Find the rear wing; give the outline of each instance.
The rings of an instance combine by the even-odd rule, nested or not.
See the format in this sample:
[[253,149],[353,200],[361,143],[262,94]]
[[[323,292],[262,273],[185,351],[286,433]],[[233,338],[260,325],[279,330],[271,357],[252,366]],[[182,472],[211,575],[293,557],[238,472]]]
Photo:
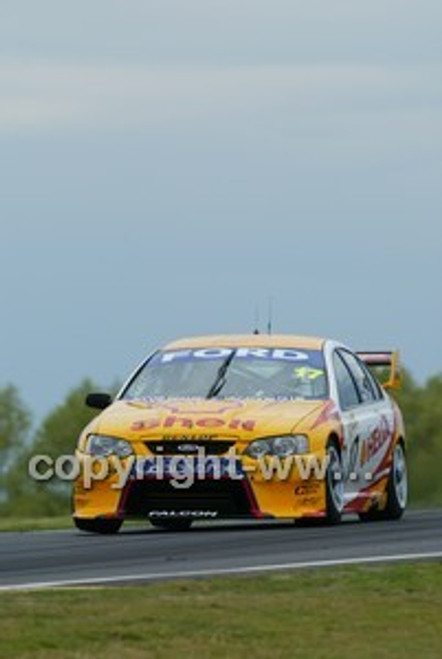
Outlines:
[[372,351],[356,352],[357,356],[369,367],[389,368],[389,377],[387,381],[382,383],[383,387],[389,389],[396,389],[400,388],[401,381],[400,378],[400,372],[399,351],[384,351],[380,352],[376,351]]

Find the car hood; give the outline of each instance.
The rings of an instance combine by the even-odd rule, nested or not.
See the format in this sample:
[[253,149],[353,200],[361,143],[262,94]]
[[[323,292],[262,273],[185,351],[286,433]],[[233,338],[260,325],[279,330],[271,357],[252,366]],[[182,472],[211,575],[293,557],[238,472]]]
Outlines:
[[315,416],[326,405],[327,401],[310,400],[290,400],[284,401],[264,400],[168,399],[163,401],[117,401],[98,416],[88,429],[89,432],[101,433],[133,440],[148,437],[180,436],[193,437],[235,437],[245,440],[260,436],[292,432],[298,429],[308,417]]

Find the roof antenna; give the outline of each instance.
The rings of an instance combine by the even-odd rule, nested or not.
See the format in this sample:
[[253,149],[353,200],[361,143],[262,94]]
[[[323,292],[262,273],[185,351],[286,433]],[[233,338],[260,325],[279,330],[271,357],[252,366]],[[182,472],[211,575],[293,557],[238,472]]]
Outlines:
[[253,332],[254,335],[256,335],[260,334],[259,327],[260,318],[259,317],[259,308],[258,303],[255,307],[255,313],[254,324],[255,328]]
[[273,323],[273,296],[270,296],[268,302],[268,318],[267,331],[268,335],[272,335]]

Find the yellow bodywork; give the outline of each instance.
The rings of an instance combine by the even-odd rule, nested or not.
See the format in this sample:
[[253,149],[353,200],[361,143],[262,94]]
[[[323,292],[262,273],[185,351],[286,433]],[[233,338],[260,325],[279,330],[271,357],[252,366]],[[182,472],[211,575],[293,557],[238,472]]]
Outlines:
[[[302,457],[307,463],[313,457],[324,458],[326,442],[331,433],[339,434],[339,424],[334,420],[325,421],[315,428],[315,424],[328,404],[322,401],[299,401],[279,403],[256,401],[241,401],[240,408],[237,401],[231,401],[231,410],[228,401],[219,402],[199,400],[194,401],[170,401],[171,410],[160,405],[117,401],[88,426],[80,438],[77,454],[83,462],[87,458],[83,452],[87,436],[92,433],[108,435],[130,441],[136,456],[147,457],[156,456],[146,447],[146,440],[181,439],[186,442],[197,441],[202,437],[210,437],[214,440],[234,440],[234,448],[241,460],[255,499],[257,516],[292,517],[319,514],[324,508],[324,480],[312,478],[307,481],[303,480],[294,466],[288,478],[279,479],[277,474],[270,480],[266,480],[260,469],[252,470],[257,467],[257,460],[242,454],[245,448],[254,439],[293,433],[309,434],[310,453]],[[82,477],[77,480],[75,488],[75,517],[117,516],[120,512],[121,490],[111,488],[117,481],[115,472],[104,481],[93,481],[90,488],[84,488]],[[272,458],[268,457],[265,461],[271,468]]]
[[[164,401],[132,401],[118,400],[96,417],[83,432],[79,440],[77,454],[83,464],[88,458],[85,452],[87,437],[92,433],[123,439],[131,443],[135,456],[142,458],[154,458],[155,454],[146,444],[167,441],[198,442],[202,437],[206,441],[225,441],[233,445],[244,473],[244,485],[250,506],[250,517],[294,518],[324,516],[326,509],[325,479],[314,475],[307,479],[302,477],[296,465],[292,468],[288,477],[280,478],[277,473],[268,481],[257,467],[257,460],[243,453],[251,441],[262,438],[296,434],[307,435],[309,443],[308,453],[303,456],[304,464],[314,461],[320,465],[325,459],[327,443],[331,437],[339,444],[342,440],[342,428],[339,413],[332,400],[251,400],[213,399],[175,399]],[[125,505],[128,485],[122,489],[115,488],[118,478],[109,458],[110,475],[102,481],[94,481],[86,488],[82,476],[77,479],[74,489],[74,515],[78,518],[126,518]],[[201,337],[180,340],[167,345],[164,350],[215,347],[276,347],[321,350],[324,339],[281,335],[242,335]],[[270,467],[273,458],[267,457],[264,462]],[[379,496],[379,484],[374,490],[374,496]],[[201,509],[205,508],[205,502],[201,499]]]

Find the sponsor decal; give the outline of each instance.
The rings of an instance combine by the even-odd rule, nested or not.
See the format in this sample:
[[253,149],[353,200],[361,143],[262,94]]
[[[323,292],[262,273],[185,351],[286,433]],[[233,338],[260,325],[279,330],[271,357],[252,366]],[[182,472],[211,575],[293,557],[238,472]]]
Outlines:
[[172,415],[181,414],[202,414],[221,415],[232,410],[238,409],[243,407],[244,403],[240,400],[236,400],[228,402],[223,402],[215,401],[212,403],[206,399],[204,399],[204,409],[199,409],[193,405],[199,405],[198,400],[195,404],[195,399],[190,398],[188,399],[184,399],[183,402],[170,404],[162,402],[154,401],[145,406],[148,408],[168,410]]
[[235,350],[235,359],[254,359],[271,360],[293,362],[308,361],[310,357],[311,351],[302,351],[294,349],[268,348],[249,348],[209,348],[193,350],[185,350],[161,352],[155,361],[165,364],[175,361],[192,360],[214,360],[218,359],[222,360],[227,359]]
[[361,453],[361,459],[360,457],[361,466],[363,466],[373,458],[384,446],[390,440],[391,434],[387,420],[385,417],[381,417],[380,425],[374,429],[370,436],[362,442]]
[[163,419],[158,418],[145,419],[133,422],[131,430],[137,432],[142,432],[158,428],[173,428],[177,427],[189,429],[196,428],[221,428],[233,430],[242,430],[251,432],[255,429],[256,421],[249,419],[243,419],[239,418],[228,421],[219,417],[205,417],[198,419],[193,419],[187,416],[170,415]]
[[162,440],[167,441],[171,441],[188,442],[192,443],[197,442],[201,442],[210,441],[216,439],[218,435],[163,435]]
[[320,484],[316,482],[307,482],[300,485],[296,486],[295,491],[295,495],[304,497],[310,495],[316,494],[319,490]]
[[153,510],[148,513],[148,517],[157,519],[160,518],[201,518],[208,519],[215,518],[219,515],[217,511],[207,510]]
[[299,378],[305,380],[314,380],[320,377],[325,375],[324,369],[320,369],[304,366],[302,367],[296,367],[294,370],[295,375]]

